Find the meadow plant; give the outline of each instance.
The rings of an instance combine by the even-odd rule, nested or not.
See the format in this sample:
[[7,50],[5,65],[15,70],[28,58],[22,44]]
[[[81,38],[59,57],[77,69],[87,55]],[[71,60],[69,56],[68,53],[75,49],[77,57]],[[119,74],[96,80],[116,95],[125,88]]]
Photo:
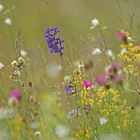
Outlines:
[[[60,20],[61,15],[64,10],[58,2],[51,1],[47,1],[45,5],[51,18],[56,11],[55,27],[48,19],[47,23],[42,23],[39,32],[41,36],[30,40],[37,45],[26,45],[26,34],[25,37],[18,23],[16,25],[16,16],[11,14],[15,8],[12,7],[8,9],[6,5],[0,3],[0,21],[0,28],[8,31],[11,36],[11,42],[9,49],[3,41],[0,50],[0,140],[138,140],[140,136],[140,86],[139,82],[140,78],[140,43],[136,37],[136,33],[132,30],[133,20],[131,20],[131,27],[117,24],[117,29],[113,30],[107,23],[103,23],[104,21],[102,17],[95,15],[90,24],[91,17],[84,21],[88,24],[87,31],[82,29],[82,25],[75,26],[69,16],[65,16]],[[75,10],[73,4],[69,14],[79,17],[80,8]],[[90,2],[86,2],[82,0],[81,3],[86,5],[83,9],[90,9]],[[116,1],[121,13],[121,7],[120,2],[117,0]],[[0,40],[4,39],[6,33],[0,36]],[[89,16],[93,12],[87,10]],[[70,0],[68,4],[70,7],[72,3]],[[73,27],[67,32],[69,26]],[[27,39],[31,37],[30,32]],[[59,38],[60,34],[64,39]],[[120,19],[121,23],[125,19]],[[60,23],[64,21],[64,26]],[[34,26],[29,28],[36,29]]]

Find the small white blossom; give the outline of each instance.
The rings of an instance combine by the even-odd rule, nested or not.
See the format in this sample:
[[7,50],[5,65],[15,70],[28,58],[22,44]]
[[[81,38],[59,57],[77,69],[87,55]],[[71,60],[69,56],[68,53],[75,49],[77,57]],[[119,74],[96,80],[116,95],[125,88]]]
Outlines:
[[21,73],[19,70],[16,70],[13,72],[14,76],[20,77]]
[[64,125],[60,125],[56,128],[55,133],[57,136],[63,138],[61,137],[66,137],[68,134],[69,133],[67,127]]
[[133,38],[129,36],[128,35],[128,40],[131,41],[133,41]]
[[8,25],[12,25],[12,20],[10,18],[6,18],[4,21],[4,23]]
[[102,53],[100,49],[101,48],[96,48],[92,51],[92,55],[97,55],[95,54],[100,55],[98,54]]
[[78,67],[79,69],[84,68],[84,64],[79,64]]
[[14,97],[10,97],[8,100],[8,105],[12,107],[13,106],[18,104],[18,100]]
[[113,52],[111,52],[113,51],[109,49],[109,51],[108,49],[106,54],[109,58],[110,56],[113,60],[115,57],[115,56]]
[[28,53],[24,50],[21,50],[20,53],[22,57],[26,57]]
[[41,132],[39,131],[37,131],[33,134],[37,137],[41,137]]
[[103,117],[101,117],[99,121],[101,126],[102,125],[103,125],[107,123],[107,119],[106,119]]
[[4,67],[4,63],[3,65],[0,61],[0,69],[3,69]]
[[64,82],[70,82],[71,81],[71,77],[69,75],[65,75],[64,78]]
[[126,48],[122,48],[120,52],[122,55],[127,51]]
[[0,6],[0,13],[4,8],[4,7],[1,3]]
[[18,63],[16,60],[15,60],[11,62],[12,67],[17,67]]
[[90,29],[94,29],[98,24],[99,26],[99,20],[95,18],[91,20],[91,25]]

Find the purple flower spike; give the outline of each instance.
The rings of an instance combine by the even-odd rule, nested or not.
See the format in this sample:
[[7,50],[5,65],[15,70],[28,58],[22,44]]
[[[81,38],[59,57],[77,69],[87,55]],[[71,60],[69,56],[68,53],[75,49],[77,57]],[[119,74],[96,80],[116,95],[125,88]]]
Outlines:
[[60,30],[56,27],[52,28],[48,27],[45,33],[45,39],[48,45],[48,47],[50,51],[50,53],[58,53],[61,57],[63,54],[64,45],[63,47],[62,44],[63,42],[64,44],[64,40],[63,40],[58,37],[56,37],[56,36],[59,31]]
[[15,98],[15,99],[19,101],[21,98],[21,93],[18,89],[14,89],[16,90],[11,91],[10,96]]

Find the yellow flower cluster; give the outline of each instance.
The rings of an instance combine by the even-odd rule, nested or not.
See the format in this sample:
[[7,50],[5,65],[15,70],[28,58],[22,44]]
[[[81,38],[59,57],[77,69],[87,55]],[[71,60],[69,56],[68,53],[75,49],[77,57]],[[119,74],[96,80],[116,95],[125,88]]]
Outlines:
[[82,130],[82,129],[77,132],[76,135],[77,137],[81,138],[82,137],[86,137],[84,138],[90,139],[91,135],[91,128],[90,127],[85,130]]
[[75,85],[76,85],[77,89],[76,93],[77,99],[77,103],[79,104],[83,103],[82,104],[85,108],[86,106],[91,107],[93,106],[93,100],[90,94],[90,88],[87,88],[83,87],[83,80],[82,73],[80,72],[75,72],[73,76],[73,80]]
[[129,120],[129,116],[128,114],[130,110],[128,106],[127,108],[126,102],[127,104],[127,100],[125,99],[121,99],[120,95],[117,90],[113,89],[114,88],[106,89],[104,87],[100,87],[97,91],[96,95],[94,104],[94,108],[97,108],[95,109],[100,111],[99,112],[100,116],[104,116],[106,118],[110,121],[113,120],[114,123],[115,121],[117,125],[122,125],[124,127],[128,126],[131,122],[130,118]]
[[120,46],[120,47],[125,49],[126,51],[122,53],[118,54],[119,58],[121,58],[126,64],[126,68],[128,71],[136,76],[139,74],[139,71],[137,67],[136,63],[140,61],[140,46],[136,46],[132,43],[134,42],[128,42],[128,44],[127,44],[122,43]]

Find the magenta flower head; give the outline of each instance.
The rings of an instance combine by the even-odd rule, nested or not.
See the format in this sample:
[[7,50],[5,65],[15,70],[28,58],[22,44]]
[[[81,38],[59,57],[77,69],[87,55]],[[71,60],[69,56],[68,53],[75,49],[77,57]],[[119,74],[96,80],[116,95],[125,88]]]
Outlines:
[[12,90],[10,94],[10,96],[14,98],[18,101],[21,99],[21,92],[17,89],[13,90]]
[[83,86],[87,88],[90,88],[94,85],[92,83],[87,80],[84,80],[83,85]]
[[105,85],[107,81],[107,77],[104,75],[100,75],[96,78],[96,82],[100,85]]

